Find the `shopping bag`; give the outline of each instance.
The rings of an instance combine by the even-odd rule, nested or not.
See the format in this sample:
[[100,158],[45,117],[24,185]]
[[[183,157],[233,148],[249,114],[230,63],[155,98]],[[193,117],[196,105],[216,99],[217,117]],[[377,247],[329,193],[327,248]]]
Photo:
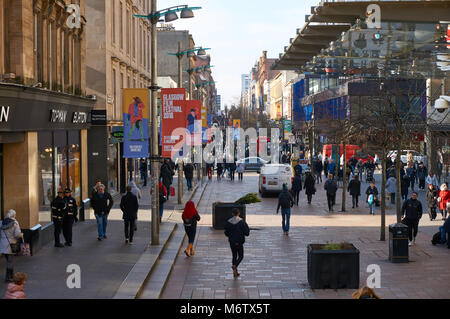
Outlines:
[[21,246],[21,255],[24,256],[31,256],[30,244],[28,243],[22,243]]
[[175,188],[174,187],[170,187],[170,194],[173,198],[175,195]]

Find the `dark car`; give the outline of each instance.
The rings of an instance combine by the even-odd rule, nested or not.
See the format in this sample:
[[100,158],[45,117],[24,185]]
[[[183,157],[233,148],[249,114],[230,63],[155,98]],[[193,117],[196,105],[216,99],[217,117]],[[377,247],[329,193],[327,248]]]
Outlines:
[[246,157],[248,158],[239,159],[241,160],[237,161],[237,165],[238,165],[243,162],[245,171],[255,171],[259,173],[261,171],[261,167],[270,162],[257,157]]

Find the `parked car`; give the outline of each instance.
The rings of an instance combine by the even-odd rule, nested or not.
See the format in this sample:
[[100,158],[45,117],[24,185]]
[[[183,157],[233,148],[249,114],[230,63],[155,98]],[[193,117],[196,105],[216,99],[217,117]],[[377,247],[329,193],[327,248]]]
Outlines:
[[283,184],[287,184],[289,191],[292,187],[293,173],[290,165],[286,164],[267,164],[261,168],[261,172],[259,178],[259,192],[263,198],[267,193],[281,193],[282,191]]
[[[415,161],[422,162],[426,164],[427,162],[427,156],[422,154],[421,153],[414,150],[402,150],[400,156],[401,161],[405,164],[407,164],[407,153],[410,152],[412,153],[414,162]],[[397,150],[392,150],[394,151],[389,151],[387,156],[391,158],[392,161],[396,161],[395,160],[397,156]]]
[[249,157],[238,160],[236,163],[238,165],[242,163],[244,164],[244,167],[245,171],[255,171],[259,173],[260,173],[261,169],[264,165],[268,164],[269,162],[265,160],[258,157]]

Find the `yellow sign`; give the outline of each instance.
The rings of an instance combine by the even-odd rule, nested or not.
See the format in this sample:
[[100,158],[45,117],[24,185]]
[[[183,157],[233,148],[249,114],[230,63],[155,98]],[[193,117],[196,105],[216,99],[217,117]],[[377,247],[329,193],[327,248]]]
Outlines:
[[238,129],[242,127],[241,126],[240,120],[233,120],[233,127],[234,129]]
[[207,118],[207,106],[205,105],[203,105],[201,110],[202,126],[203,128],[207,128],[208,127]]

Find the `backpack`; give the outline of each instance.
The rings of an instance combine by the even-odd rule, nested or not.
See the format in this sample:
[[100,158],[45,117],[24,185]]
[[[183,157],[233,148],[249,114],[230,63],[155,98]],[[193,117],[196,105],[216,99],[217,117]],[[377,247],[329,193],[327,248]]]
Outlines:
[[438,232],[434,234],[431,241],[432,245],[440,244],[441,242],[441,232]]

